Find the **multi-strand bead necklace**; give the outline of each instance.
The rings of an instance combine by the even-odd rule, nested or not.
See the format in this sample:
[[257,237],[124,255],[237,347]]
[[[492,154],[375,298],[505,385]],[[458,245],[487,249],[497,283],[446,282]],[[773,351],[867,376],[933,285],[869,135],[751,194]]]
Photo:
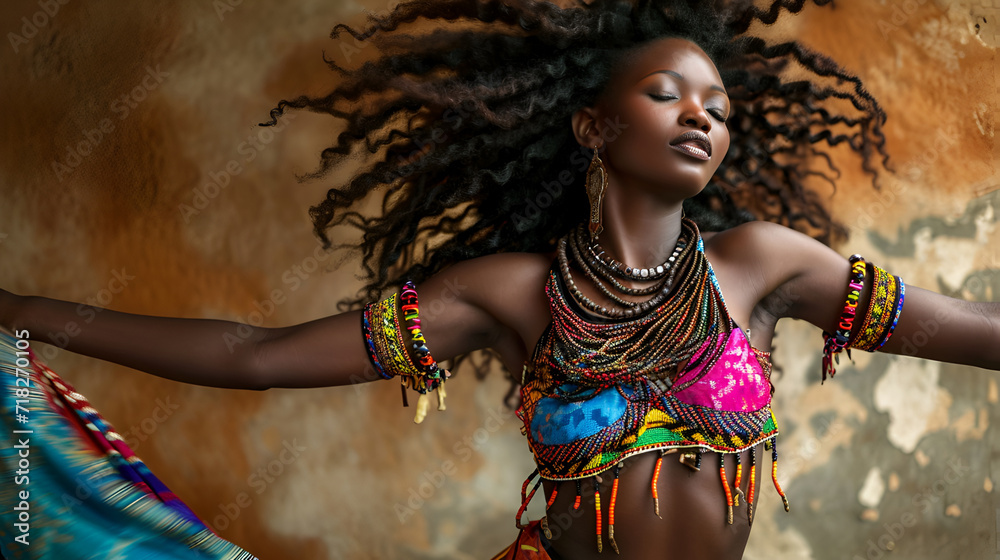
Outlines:
[[[693,221],[684,218],[677,247],[662,267],[653,267],[653,286],[637,289],[656,294],[644,302],[629,302],[620,295],[637,295],[619,290],[619,295],[598,279],[624,275],[634,279],[633,268],[600,257],[599,249],[582,246],[584,231],[578,230],[561,239],[559,245],[559,276],[567,293],[555,294],[553,309],[552,336],[547,340],[549,358],[567,375],[566,381],[586,387],[603,388],[644,378],[658,380],[660,389],[670,386],[680,364],[688,362],[684,369],[689,370],[705,362],[707,372],[722,352],[721,346],[695,356],[696,352],[709,337],[717,339],[720,333],[728,334],[732,327],[719,292],[714,286],[699,230]],[[583,271],[593,283],[620,307],[602,306],[590,300],[577,288],[572,276],[571,264]],[[572,302],[605,318],[594,321],[585,319],[568,306]],[[685,387],[695,382],[697,378],[685,379]],[[645,269],[647,281],[650,269]]]
[[[645,269],[629,267],[605,256],[605,251],[595,243],[584,245],[585,228],[581,225],[560,243],[559,257],[560,269],[574,298],[590,311],[612,317],[632,317],[654,308],[667,298],[677,271],[675,265],[684,255],[684,251],[693,251],[683,233],[693,233],[683,231],[671,256],[661,265]],[[572,254],[575,263],[601,292],[617,305],[610,307],[599,305],[588,298],[576,287],[570,272],[567,246]],[[652,285],[641,288],[633,288],[623,285],[618,279],[636,281],[653,281]],[[634,302],[622,298],[619,294],[634,296],[655,295],[647,301]]]

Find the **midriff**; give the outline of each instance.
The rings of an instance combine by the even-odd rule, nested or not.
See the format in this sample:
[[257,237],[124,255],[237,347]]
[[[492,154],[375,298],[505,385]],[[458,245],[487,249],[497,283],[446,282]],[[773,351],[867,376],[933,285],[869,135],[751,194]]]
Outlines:
[[[657,485],[660,518],[655,515],[651,486],[658,450],[626,458],[621,464],[614,516],[614,536],[622,557],[631,560],[661,560],[670,559],[699,560],[738,560],[742,558],[750,531],[745,497],[739,498],[739,506],[734,508],[734,523],[728,525],[726,499],[719,472],[719,453],[704,452],[700,472],[679,462],[680,452],[664,454]],[[576,494],[575,481],[560,481],[555,502],[547,510],[547,523],[552,534],[551,547],[561,558],[580,560],[605,558],[614,553],[608,537],[613,470],[602,474],[600,487],[603,555],[597,553],[596,521],[593,476],[581,481],[582,497],[579,509],[573,510]],[[770,478],[771,456],[760,444],[755,451],[757,461],[755,495],[760,496],[762,478]],[[749,450],[742,453],[743,470],[741,487],[744,495],[750,491]],[[729,487],[734,489],[736,466],[734,454],[726,454],[725,467]],[[556,485],[555,481],[543,480],[540,490],[544,489],[543,503],[548,501]]]

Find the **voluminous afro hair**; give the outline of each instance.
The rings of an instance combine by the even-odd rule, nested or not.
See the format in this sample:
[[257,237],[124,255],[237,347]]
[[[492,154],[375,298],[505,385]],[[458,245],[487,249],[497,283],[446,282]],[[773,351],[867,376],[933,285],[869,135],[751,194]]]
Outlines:
[[[577,144],[569,123],[576,110],[595,104],[618,66],[638,47],[660,38],[681,37],[697,43],[716,63],[731,99],[731,148],[704,192],[684,202],[686,213],[705,231],[718,231],[756,218],[778,222],[829,243],[845,234],[805,182],[810,175],[833,184],[839,173],[829,156],[830,148],[846,142],[877,185],[878,173],[871,160],[880,155],[885,165],[884,112],[859,79],[828,58],[791,41],[772,44],[747,32],[755,25],[772,25],[782,14],[801,12],[807,0],[775,0],[763,9],[746,0],[596,0],[564,6],[534,0],[416,0],[401,4],[384,16],[371,15],[364,28],[336,25],[330,37],[353,43],[358,51],[374,44],[378,55],[352,69],[323,57],[341,79],[340,85],[324,96],[282,100],[271,112],[271,126],[290,108],[326,113],[346,121],[334,145],[323,150],[319,168],[302,179],[318,179],[349,160],[365,155],[363,168],[346,184],[330,189],[325,199],[310,210],[316,233],[329,249],[328,229],[342,224],[362,229],[361,242],[347,246],[361,251],[366,284],[357,298],[340,302],[344,309],[369,301],[408,278],[419,282],[450,264],[486,254],[505,251],[549,252],[558,238],[587,216],[583,181],[591,151]],[[369,196],[381,203],[378,215],[365,216],[356,209]],[[794,65],[799,80],[785,77]],[[823,6],[833,0],[813,0]]]

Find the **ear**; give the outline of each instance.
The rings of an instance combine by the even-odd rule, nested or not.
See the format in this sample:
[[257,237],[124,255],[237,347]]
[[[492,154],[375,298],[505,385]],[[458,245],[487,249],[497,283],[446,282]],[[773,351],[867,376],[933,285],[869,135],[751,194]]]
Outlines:
[[603,136],[600,128],[602,124],[597,109],[592,107],[584,107],[572,115],[572,128],[577,141],[580,145],[589,149],[603,147]]

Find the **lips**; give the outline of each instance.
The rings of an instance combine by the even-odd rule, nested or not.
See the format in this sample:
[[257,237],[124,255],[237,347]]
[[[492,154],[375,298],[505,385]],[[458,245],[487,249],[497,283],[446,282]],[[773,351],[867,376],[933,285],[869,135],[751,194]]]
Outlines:
[[674,139],[669,145],[675,149],[696,158],[704,160],[709,160],[712,152],[711,141],[707,134],[697,130],[693,130],[685,133]]

